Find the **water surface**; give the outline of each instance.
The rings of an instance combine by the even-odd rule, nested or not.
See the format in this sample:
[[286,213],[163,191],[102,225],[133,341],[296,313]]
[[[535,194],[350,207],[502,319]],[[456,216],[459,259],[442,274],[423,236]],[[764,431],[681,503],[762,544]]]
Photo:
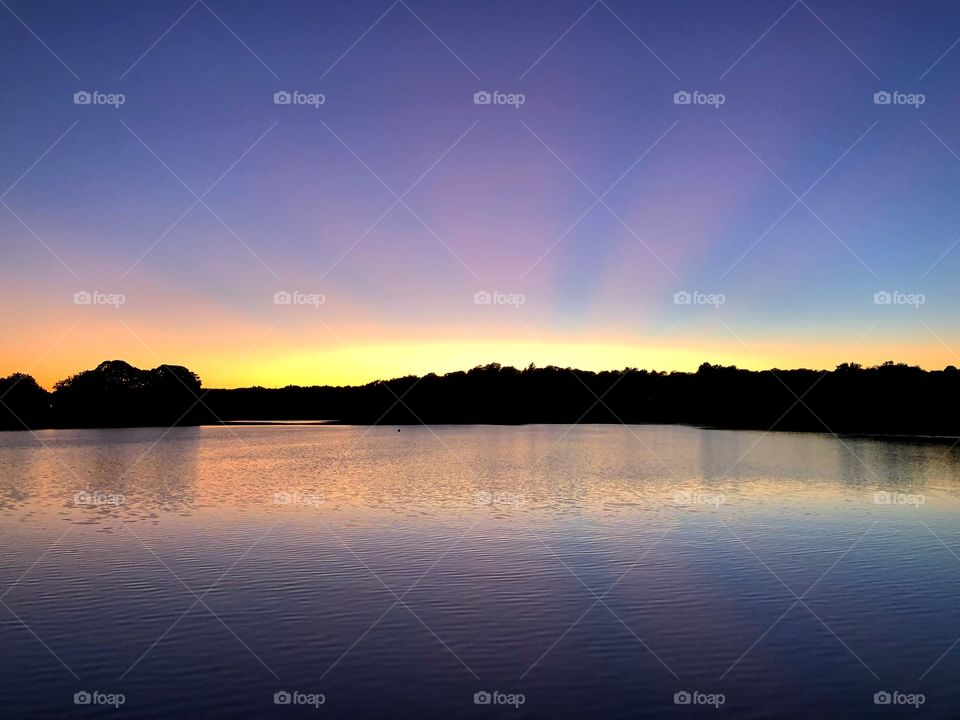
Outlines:
[[[0,717],[457,717],[836,717],[960,717],[955,679],[960,667],[960,451],[952,447],[824,436],[653,426],[579,426],[366,428],[335,425],[55,431],[0,434]],[[875,692],[923,693],[920,709],[875,705]],[[120,709],[74,704],[75,692],[124,695]],[[320,708],[274,704],[274,694],[285,691],[324,696]],[[724,699],[720,708],[675,704],[675,693],[696,692]],[[474,704],[476,692],[524,696],[521,707]]]

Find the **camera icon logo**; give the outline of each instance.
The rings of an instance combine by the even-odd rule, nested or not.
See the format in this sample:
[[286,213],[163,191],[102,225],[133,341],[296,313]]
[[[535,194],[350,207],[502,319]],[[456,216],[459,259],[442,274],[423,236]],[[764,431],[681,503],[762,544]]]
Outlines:
[[892,697],[890,693],[886,691],[879,691],[874,694],[874,703],[877,705],[889,705],[892,701]]
[[74,104],[79,105],[87,105],[91,104],[92,100],[92,94],[86,91],[79,91],[73,94],[73,100]]
[[487,305],[491,304],[492,300],[492,296],[490,292],[486,291],[478,291],[473,295],[474,304],[481,305]]
[[687,305],[691,304],[692,296],[690,292],[684,291],[680,291],[675,293],[673,297],[674,304],[681,305]]
[[289,705],[292,701],[292,697],[290,693],[286,691],[279,691],[274,694],[274,705]]
[[290,92],[284,91],[279,91],[274,93],[273,98],[273,103],[276,105],[287,105],[291,104],[292,100],[292,96]]
[[473,101],[475,105],[490,105],[492,102],[492,96],[490,92],[484,91],[479,91],[475,93],[474,92]]
[[893,497],[890,492],[884,491],[878,491],[874,493],[874,503],[880,505],[887,505],[892,504]]
[[78,705],[87,705],[91,704],[92,700],[92,696],[89,692],[85,691],[80,691],[75,693],[73,697],[74,703]]
[[886,291],[879,291],[874,294],[873,298],[876,305],[887,305],[891,304],[892,300],[892,296],[890,292]]
[[479,705],[489,705],[492,701],[492,697],[490,693],[486,691],[480,691],[474,694],[474,704]]
[[692,697],[690,693],[686,691],[680,691],[674,694],[674,703],[677,705],[689,705],[692,701]]
[[873,100],[874,104],[879,105],[888,105],[892,103],[892,96],[890,92],[886,91],[879,91],[874,93]]
[[91,304],[92,300],[92,296],[90,292],[84,291],[79,291],[74,293],[73,300],[74,304],[81,305],[87,305]]
[[285,291],[279,291],[274,294],[273,299],[274,304],[279,305],[290,305],[292,302],[292,293]]
[[679,91],[674,93],[673,100],[674,104],[679,105],[687,105],[691,104],[692,100],[692,96],[690,92],[686,91]]

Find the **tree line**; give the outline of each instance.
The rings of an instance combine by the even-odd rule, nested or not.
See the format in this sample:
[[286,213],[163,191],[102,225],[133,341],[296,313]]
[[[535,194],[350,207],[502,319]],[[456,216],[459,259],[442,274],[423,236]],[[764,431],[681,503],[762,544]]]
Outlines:
[[891,434],[960,436],[960,372],[952,365],[936,372],[890,361],[870,368],[847,362],[831,371],[802,369],[754,371],[705,363],[695,372],[662,372],[637,369],[597,372],[549,366],[518,369],[494,363],[444,375],[408,376],[356,386],[289,386],[282,388],[203,389],[199,376],[182,366],[164,365],[145,371],[115,359],[61,381],[49,393],[30,376],[19,373],[0,379],[0,425],[1,429],[196,425],[249,420],[328,420],[354,424],[531,423],[678,423],[727,428]]

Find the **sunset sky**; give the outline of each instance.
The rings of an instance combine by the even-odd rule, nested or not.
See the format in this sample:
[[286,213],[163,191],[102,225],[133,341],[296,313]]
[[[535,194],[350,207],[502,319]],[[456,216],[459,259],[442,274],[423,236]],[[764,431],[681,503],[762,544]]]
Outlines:
[[[957,304],[960,299],[960,45],[960,4],[945,2],[783,2],[468,1],[255,2],[207,0],[147,4],[105,1],[66,4],[9,0],[0,11],[0,375],[27,370],[45,385],[110,358],[149,368],[164,362],[189,366],[210,386],[356,383],[411,373],[445,372],[490,362],[606,368],[693,369],[703,361],[752,367],[832,367],[845,360],[870,364],[889,359],[935,368],[960,363]],[[522,93],[523,105],[475,104],[475,92]],[[123,94],[123,105],[74,103],[77,92]],[[723,104],[675,104],[675,92],[722,94]],[[323,104],[274,104],[280,91],[324,95]],[[276,304],[276,293],[322,296],[323,303]],[[874,101],[883,92],[898,93],[888,105]],[[490,304],[475,302],[476,293],[495,294]],[[101,293],[77,305],[76,293]]]

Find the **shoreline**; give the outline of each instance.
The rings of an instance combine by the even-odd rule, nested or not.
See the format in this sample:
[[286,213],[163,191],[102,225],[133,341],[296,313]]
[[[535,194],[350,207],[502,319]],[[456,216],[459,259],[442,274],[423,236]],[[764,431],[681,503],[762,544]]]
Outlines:
[[865,439],[889,442],[906,442],[922,444],[960,445],[960,436],[899,433],[882,433],[858,431],[836,432],[826,430],[729,426],[676,422],[589,422],[575,423],[553,422],[435,422],[431,423],[413,422],[369,423],[335,419],[291,420],[270,419],[262,420],[247,419],[208,423],[183,424],[170,426],[161,424],[93,426],[61,426],[0,429],[0,433],[14,432],[18,433],[57,430],[127,430],[220,427],[314,427],[333,426],[394,428],[455,426],[470,427],[498,427],[553,426],[606,426],[643,427],[657,426],[670,427],[686,427],[704,430],[743,432],[802,434],[830,436],[840,439]]

